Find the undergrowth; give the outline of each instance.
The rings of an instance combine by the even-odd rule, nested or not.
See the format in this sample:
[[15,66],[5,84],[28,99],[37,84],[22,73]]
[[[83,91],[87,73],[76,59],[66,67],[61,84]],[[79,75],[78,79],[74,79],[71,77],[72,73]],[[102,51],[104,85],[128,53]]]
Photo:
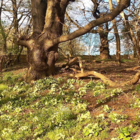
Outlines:
[[[107,89],[105,85],[100,82],[96,82],[91,80],[87,83],[81,80],[70,79],[60,78],[55,79],[52,77],[50,77],[36,81],[31,85],[23,81],[18,82],[18,78],[22,75],[14,75],[11,73],[6,74],[1,81],[0,88],[0,140],[19,140],[23,139],[36,140],[99,140],[109,139],[114,140],[129,140],[133,139],[134,135],[132,135],[138,131],[140,120],[139,114],[132,123],[126,126],[121,125],[121,123],[126,121],[129,117],[127,115],[114,112],[113,108],[109,107],[106,103],[109,98],[123,94],[123,90],[118,88],[116,89]],[[97,98],[96,103],[98,106],[100,103],[101,111],[102,113],[94,116],[88,109],[89,103],[82,98],[87,95],[91,94],[93,98]],[[115,126],[113,129],[115,134],[111,137],[110,134],[112,130],[111,125]],[[130,107],[134,108],[133,103]]]

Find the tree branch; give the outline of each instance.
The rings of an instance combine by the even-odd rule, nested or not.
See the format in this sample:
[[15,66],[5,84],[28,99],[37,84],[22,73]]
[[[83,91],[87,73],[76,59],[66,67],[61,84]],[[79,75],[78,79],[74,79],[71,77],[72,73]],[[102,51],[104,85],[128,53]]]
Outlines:
[[[83,27],[80,26],[75,22],[71,19],[67,12],[66,13],[66,18],[71,22],[78,28],[79,28],[79,29]],[[90,33],[99,33],[101,31],[95,30],[91,30]]]
[[63,42],[70,40],[71,40],[84,34],[88,32],[94,27],[98,26],[102,24],[112,20],[120,13],[122,13],[120,12],[124,10],[123,9],[127,8],[130,4],[130,0],[124,0],[122,1],[121,1],[115,9],[112,9],[114,10],[110,13],[102,17],[97,19],[98,20],[94,20],[90,22],[84,27],[82,27],[74,32],[68,35],[64,35],[52,40],[52,42],[51,42],[53,45]]
[[66,18],[71,22],[78,28],[82,28],[80,26],[71,19],[67,12],[66,13]]
[[114,37],[110,39],[109,38],[108,42],[114,39]]
[[28,48],[30,47],[31,42],[33,42],[33,40],[29,39],[31,40],[27,40],[27,37],[26,36],[22,36],[17,40],[17,44]]

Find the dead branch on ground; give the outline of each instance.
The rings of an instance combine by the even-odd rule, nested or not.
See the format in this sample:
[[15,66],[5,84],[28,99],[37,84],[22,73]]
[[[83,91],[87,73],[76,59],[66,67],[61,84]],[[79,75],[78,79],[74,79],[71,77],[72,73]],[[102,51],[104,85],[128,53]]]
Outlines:
[[73,77],[74,77],[78,79],[85,77],[92,76],[94,76],[101,79],[102,80],[104,84],[109,85],[111,87],[117,87],[122,86],[120,87],[125,86],[135,84],[139,81],[140,75],[140,71],[137,72],[131,80],[120,83],[116,82],[114,82],[108,78],[104,75],[95,71],[88,71],[84,72],[84,67],[83,69],[82,61],[80,57],[75,57],[77,58],[74,58],[70,61],[69,62],[68,66],[70,66],[75,63],[77,62],[75,61],[79,61],[79,66],[81,70],[81,72],[79,72],[74,69],[74,70],[72,68],[70,69],[74,71],[74,73],[75,74],[71,74],[68,76]]

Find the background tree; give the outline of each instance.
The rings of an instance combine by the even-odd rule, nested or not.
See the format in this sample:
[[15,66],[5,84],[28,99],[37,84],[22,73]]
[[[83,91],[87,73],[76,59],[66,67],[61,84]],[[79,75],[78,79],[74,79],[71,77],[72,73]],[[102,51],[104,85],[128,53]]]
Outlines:
[[[132,1],[132,5],[128,12],[127,13],[129,12],[129,14],[123,13],[125,12],[121,12],[121,14],[120,14],[123,19],[124,28],[123,31],[124,36],[127,37],[126,39],[128,39],[129,36],[129,38],[133,44],[133,48],[134,56],[135,58],[137,54],[138,61],[140,58],[139,44],[140,38],[139,32],[140,34],[140,27],[139,29],[140,25],[139,20],[140,19],[139,15],[140,11],[140,7],[138,7],[136,6],[140,4],[140,2],[138,1],[134,1],[136,0]],[[116,1],[119,2],[119,0]]]
[[[98,27],[98,31],[97,32],[99,33],[101,46],[100,47],[100,59],[110,59],[109,48],[108,37],[109,31],[112,29],[109,29],[108,23],[105,23],[103,24]],[[98,3],[98,0],[92,0],[92,1],[94,4],[94,8],[93,13],[92,11],[94,17],[97,19],[101,17],[102,17],[108,13],[106,12],[100,12],[99,9],[98,10],[100,4],[98,4],[102,1],[100,0]]]
[[[0,18],[4,18],[0,20],[1,22],[0,24],[1,32],[3,39],[4,45],[3,45],[5,49],[4,50],[5,53],[9,53],[10,50],[10,53],[17,54],[15,58],[13,63],[19,62],[20,55],[23,49],[23,45],[19,50],[19,46],[17,42],[17,38],[19,34],[23,33],[22,28],[24,28],[24,33],[27,30],[25,26],[26,26],[26,20],[29,25],[28,21],[30,21],[30,7],[29,9],[30,2],[29,0],[25,0],[23,3],[23,0],[11,0],[7,2],[6,2],[2,0],[1,3],[1,7]],[[5,19],[7,22],[5,27],[4,24],[2,24]],[[27,26],[28,27],[31,25]],[[8,47],[8,51],[7,50]]]
[[[0,33],[2,37],[2,45],[3,43],[2,47],[3,45],[2,49],[3,53],[6,53],[7,51],[7,39],[9,32],[7,34],[4,26],[4,21],[2,21],[2,13],[4,5],[4,4],[3,0],[1,0],[0,7]],[[10,29],[9,30],[10,32]]]
[[[66,58],[68,58],[68,56],[71,57],[73,57],[77,55],[81,55],[84,54],[85,50],[85,48],[83,44],[81,43],[82,41],[82,37],[80,37],[73,40],[70,40],[66,42],[60,43],[59,48],[60,55],[61,54]],[[73,27],[72,22],[67,19],[65,19],[65,26],[63,28],[63,35],[67,35],[70,34],[71,31],[69,30],[72,30]]]
[[[100,44],[101,44],[99,48],[101,49],[99,49],[100,53],[100,59],[110,59],[109,48],[109,41],[111,40],[108,40],[108,35],[110,30],[111,32],[112,28],[111,26],[109,29],[109,23],[105,23],[105,24],[100,25],[98,28],[90,30],[90,32],[89,34],[87,34],[85,38],[85,35],[83,39],[84,41],[84,43],[85,41],[87,45],[87,42],[91,39],[87,39],[88,37],[91,38],[90,35],[92,36],[93,35],[92,34],[97,34],[98,33],[100,37]],[[101,6],[98,6],[100,5],[99,3],[104,1],[102,0],[92,0],[94,6],[93,9],[90,10],[92,11],[88,11],[85,9],[85,6],[83,6],[84,8],[82,10],[84,14],[86,20],[90,20],[86,17],[87,16],[85,15],[90,13],[89,12],[93,12],[92,13],[93,16],[92,19],[93,19],[94,16],[95,19],[101,18],[99,17],[103,16],[108,13],[108,8],[105,6],[104,8],[102,5],[100,9],[102,9],[102,12],[101,12],[97,9]],[[81,28],[81,26],[77,23],[79,23],[76,19],[76,23],[72,18],[73,18],[75,17],[70,18],[68,14],[66,15],[69,20],[70,21],[75,25],[76,25],[77,28]],[[86,13],[84,12],[88,12]],[[90,33],[93,33],[91,34]],[[89,49],[88,50],[89,52]]]
[[[121,51],[120,47],[121,49],[120,44],[120,39],[117,27],[116,20],[114,19],[112,20],[114,31],[114,32],[116,40],[116,58],[119,63],[121,59],[120,57],[121,57],[120,53]],[[110,11],[114,10],[113,9],[113,5],[112,0],[109,0],[109,3]]]

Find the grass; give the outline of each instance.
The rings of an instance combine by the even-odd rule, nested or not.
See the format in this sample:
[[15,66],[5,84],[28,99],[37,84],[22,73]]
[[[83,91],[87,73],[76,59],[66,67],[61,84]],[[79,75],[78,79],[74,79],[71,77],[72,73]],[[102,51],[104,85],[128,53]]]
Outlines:
[[121,62],[134,62],[134,60],[130,59],[121,59]]
[[140,120],[140,116],[139,85],[136,86],[133,91],[126,93],[125,89],[116,88],[116,89],[105,87],[107,86],[99,81],[95,81],[91,80],[88,81],[71,79],[61,78],[62,77],[56,78],[50,77],[36,81],[31,85],[23,81],[19,82],[18,79],[23,75],[21,74],[5,73],[0,85],[0,139],[5,140],[19,140],[23,139],[36,140],[105,140],[132,140],[130,139],[138,140],[140,137],[139,132]]

